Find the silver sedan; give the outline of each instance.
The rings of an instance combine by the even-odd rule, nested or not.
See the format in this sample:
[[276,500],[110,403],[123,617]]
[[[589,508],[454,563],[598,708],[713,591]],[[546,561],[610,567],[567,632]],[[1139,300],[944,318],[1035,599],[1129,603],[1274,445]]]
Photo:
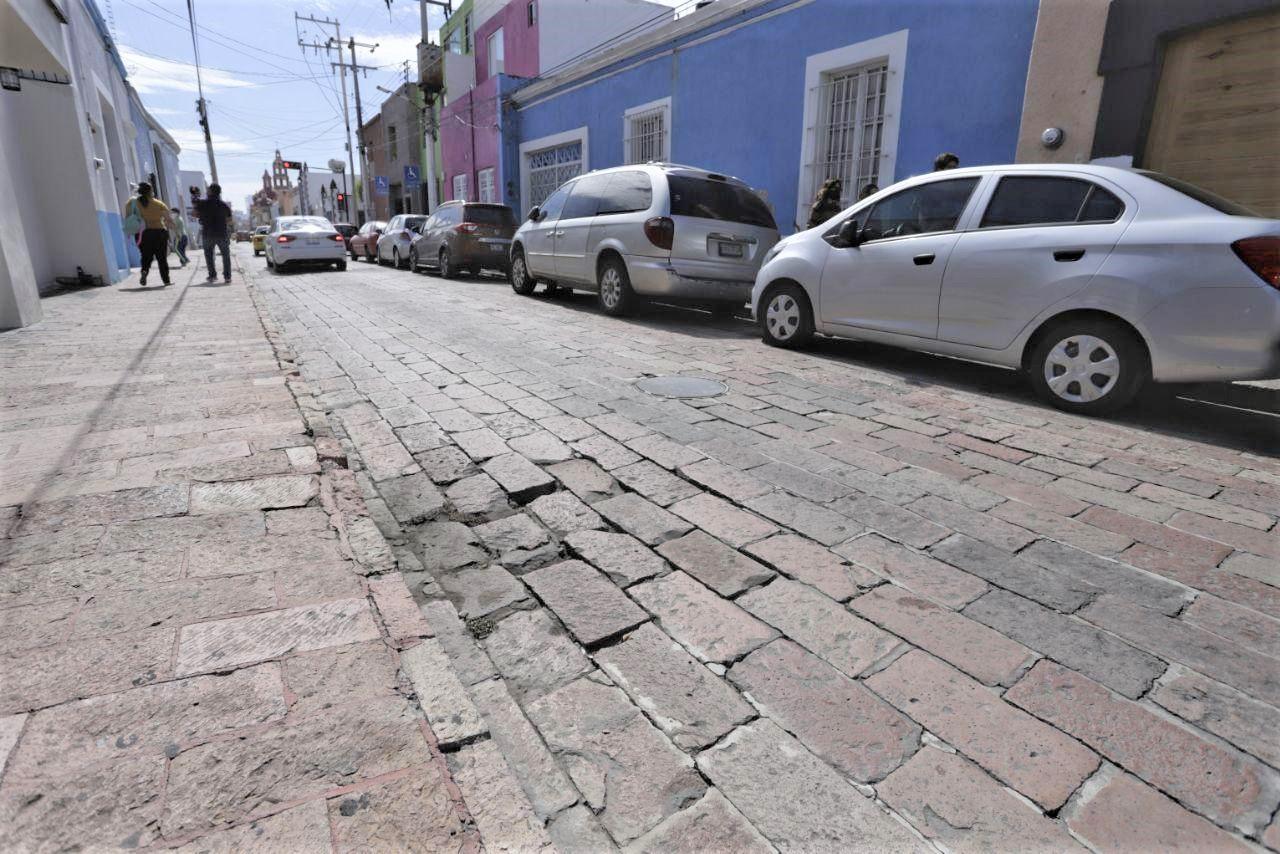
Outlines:
[[328,219],[316,216],[283,216],[275,219],[265,239],[266,266],[279,272],[291,266],[334,266],[340,271],[346,269],[346,253],[345,240]]

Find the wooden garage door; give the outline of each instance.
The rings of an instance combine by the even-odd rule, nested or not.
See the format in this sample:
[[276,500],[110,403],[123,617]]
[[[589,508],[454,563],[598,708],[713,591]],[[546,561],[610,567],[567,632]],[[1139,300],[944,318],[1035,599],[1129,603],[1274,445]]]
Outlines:
[[1280,11],[1206,28],[1175,39],[1167,47],[1143,165],[1184,179],[1269,216],[1280,217]]

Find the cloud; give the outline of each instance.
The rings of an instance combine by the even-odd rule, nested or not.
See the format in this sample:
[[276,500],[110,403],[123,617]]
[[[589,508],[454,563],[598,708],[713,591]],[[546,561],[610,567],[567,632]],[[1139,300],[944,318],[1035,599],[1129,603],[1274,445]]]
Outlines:
[[[160,58],[142,53],[122,44],[118,49],[127,69],[129,82],[142,94],[163,94],[177,92],[196,93],[198,89],[195,66],[190,63]],[[205,92],[229,89],[252,87],[253,83],[241,79],[230,73],[202,67],[201,73]]]
[[358,51],[358,57],[362,63],[385,67],[379,71],[389,73],[404,67],[400,64],[408,60],[410,79],[417,80],[417,46],[422,37],[419,31],[409,32],[374,34],[361,34],[356,36],[356,42],[375,43],[379,46],[371,54],[365,50]]
[[[189,159],[193,162],[205,158],[205,143],[203,133],[200,129],[177,129],[168,131],[181,148],[184,162]],[[224,153],[228,154],[249,152],[254,150],[252,146],[229,137],[213,133],[212,138],[214,146],[215,154]]]

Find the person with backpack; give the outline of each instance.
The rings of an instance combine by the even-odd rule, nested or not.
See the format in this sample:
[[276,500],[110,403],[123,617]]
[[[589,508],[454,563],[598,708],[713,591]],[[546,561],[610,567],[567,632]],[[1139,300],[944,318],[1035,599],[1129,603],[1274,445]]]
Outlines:
[[215,246],[221,251],[224,282],[231,282],[230,241],[230,225],[232,217],[232,209],[221,197],[221,188],[218,183],[209,184],[206,197],[196,203],[196,215],[201,226],[203,246],[208,274],[206,281],[211,282],[216,280],[214,252]]
[[168,260],[169,240],[169,229],[173,224],[172,215],[168,206],[155,197],[152,186],[146,182],[140,182],[137,186],[137,194],[127,202],[124,211],[126,234],[136,235],[141,256],[140,285],[145,288],[152,261],[157,265],[163,286],[170,285]]

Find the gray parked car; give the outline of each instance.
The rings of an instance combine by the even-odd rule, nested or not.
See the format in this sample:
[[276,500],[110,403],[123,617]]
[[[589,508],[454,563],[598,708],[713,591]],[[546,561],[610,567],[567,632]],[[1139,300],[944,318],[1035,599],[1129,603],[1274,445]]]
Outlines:
[[601,170],[571,179],[532,210],[512,242],[510,280],[515,292],[530,295],[538,283],[597,292],[601,307],[609,314],[622,315],[640,298],[692,301],[730,310],[747,302],[761,261],[779,238],[773,216],[760,195],[738,179],[687,166],[653,163]]
[[500,270],[506,275],[511,239],[517,227],[513,211],[507,205],[451,201],[441,204],[413,236],[409,254],[409,269],[416,271],[424,266],[437,269],[444,278],[454,278],[462,269],[475,276],[483,269]]

